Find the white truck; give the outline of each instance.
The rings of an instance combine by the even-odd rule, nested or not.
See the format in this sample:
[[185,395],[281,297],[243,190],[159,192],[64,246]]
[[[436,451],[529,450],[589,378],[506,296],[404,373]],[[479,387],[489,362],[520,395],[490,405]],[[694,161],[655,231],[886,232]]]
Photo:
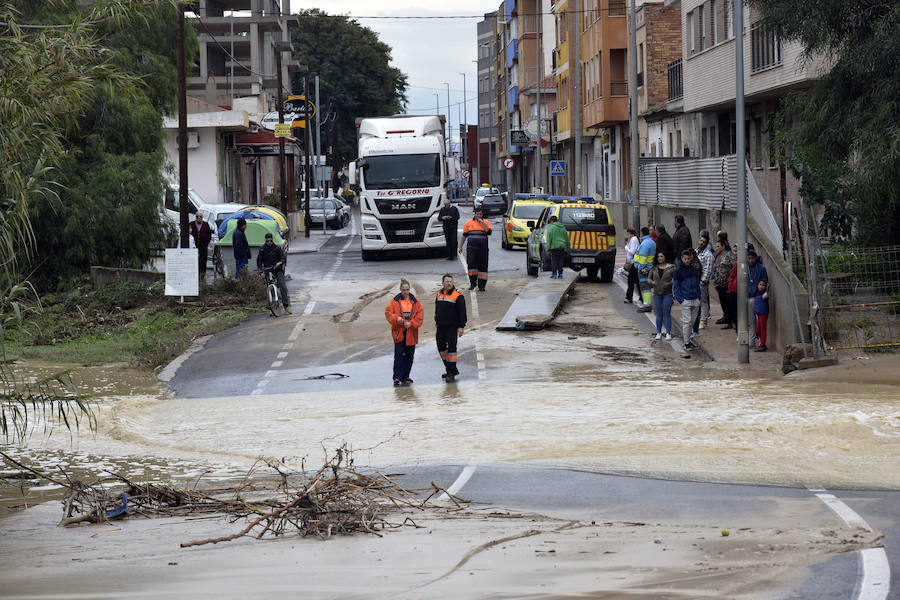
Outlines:
[[395,115],[387,117],[358,118],[358,159],[349,165],[349,182],[360,186],[361,248],[363,260],[372,260],[380,253],[417,249],[437,251],[446,247],[442,224],[436,218],[446,193],[444,184],[455,178],[455,163],[446,156],[444,140],[444,116]]

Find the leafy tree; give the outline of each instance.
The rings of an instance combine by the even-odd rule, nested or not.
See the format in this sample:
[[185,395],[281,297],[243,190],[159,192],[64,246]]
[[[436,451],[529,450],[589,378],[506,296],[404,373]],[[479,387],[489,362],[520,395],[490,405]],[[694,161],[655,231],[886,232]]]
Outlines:
[[785,163],[802,181],[802,193],[808,201],[825,205],[825,223],[832,231],[861,243],[895,243],[900,233],[900,95],[900,3],[893,0],[817,0],[799,3],[792,0],[749,0],[755,9],[788,40],[796,40],[803,44],[806,57],[823,56],[834,66],[809,89],[788,97],[781,112],[776,143],[781,149]]
[[[333,115],[334,120],[326,124],[326,140],[330,138],[333,147],[332,164],[340,167],[356,157],[357,150],[355,117],[388,115],[402,112],[406,104],[407,76],[398,69],[390,65],[391,48],[379,40],[374,31],[345,16],[328,15],[317,9],[308,9],[298,13],[300,24],[293,34],[294,58],[310,69],[306,75],[310,81],[318,74],[320,81],[320,110],[323,116]],[[292,81],[292,89],[296,92],[303,91],[302,74]]]
[[[140,268],[158,248],[165,246],[165,233],[160,208],[165,189],[164,169],[165,165],[164,134],[161,124],[163,112],[172,110],[177,97],[175,39],[176,7],[171,1],[132,5],[132,27],[122,27],[115,21],[104,21],[96,26],[97,43],[103,48],[107,65],[141,83],[125,94],[117,87],[109,86],[93,88],[77,122],[67,128],[63,142],[67,152],[59,162],[56,175],[60,203],[38,198],[31,206],[31,218],[41,226],[39,251],[32,262],[37,281],[45,288],[51,288],[87,271],[94,265]],[[33,18],[47,18],[56,22],[76,19],[83,9],[76,0],[57,2],[54,10],[37,7],[31,9]],[[192,34],[187,53],[197,41]],[[23,7],[33,4],[22,0]]]

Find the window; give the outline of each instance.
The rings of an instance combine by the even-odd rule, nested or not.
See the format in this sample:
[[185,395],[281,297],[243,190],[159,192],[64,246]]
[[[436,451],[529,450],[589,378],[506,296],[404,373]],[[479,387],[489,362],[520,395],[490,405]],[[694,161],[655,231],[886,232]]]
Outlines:
[[674,156],[673,135],[674,134],[670,131],[668,134],[668,138],[669,156],[672,157]]
[[643,86],[644,60],[644,47],[643,43],[638,45],[638,64],[637,83],[638,87]]
[[708,150],[708,137],[707,139],[708,132],[707,128],[701,128],[701,158],[706,158]]
[[727,39],[734,39],[734,24],[733,5],[731,1],[727,0],[723,0],[725,7],[725,19],[726,31]]
[[699,50],[702,51],[707,47],[707,29],[704,22],[704,5],[700,5],[697,10],[697,26],[699,34]]
[[717,130],[716,126],[711,126],[709,130],[710,132],[710,156],[715,157],[719,155],[718,150]]
[[687,17],[688,41],[689,43],[688,48],[690,53],[692,54],[696,52],[695,27],[695,12],[693,11],[688,13]]
[[752,72],[758,71],[782,64],[782,49],[780,39],[773,27],[765,25],[760,22],[756,22],[751,26]]
[[717,4],[716,0],[710,0],[708,4],[709,6],[708,14],[709,26],[709,38],[710,46],[714,46],[718,42],[717,27],[717,19],[718,19],[716,11]]

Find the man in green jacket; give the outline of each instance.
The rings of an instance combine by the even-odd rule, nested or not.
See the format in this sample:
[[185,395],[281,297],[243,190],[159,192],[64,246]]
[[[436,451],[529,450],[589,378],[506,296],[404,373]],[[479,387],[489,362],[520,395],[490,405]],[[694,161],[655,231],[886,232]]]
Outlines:
[[547,232],[547,248],[550,252],[551,266],[552,273],[550,278],[559,279],[563,277],[562,272],[566,254],[571,245],[568,232],[563,224],[562,224],[555,215],[550,217]]

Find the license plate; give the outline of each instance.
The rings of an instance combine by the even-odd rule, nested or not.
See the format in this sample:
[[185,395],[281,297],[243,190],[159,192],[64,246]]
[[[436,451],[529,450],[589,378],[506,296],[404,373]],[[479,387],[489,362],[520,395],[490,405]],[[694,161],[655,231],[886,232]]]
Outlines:
[[406,236],[415,235],[416,231],[413,229],[409,230],[397,230],[395,231],[395,235],[402,236]]
[[571,259],[573,263],[594,263],[595,259],[592,257],[578,257],[576,256]]

